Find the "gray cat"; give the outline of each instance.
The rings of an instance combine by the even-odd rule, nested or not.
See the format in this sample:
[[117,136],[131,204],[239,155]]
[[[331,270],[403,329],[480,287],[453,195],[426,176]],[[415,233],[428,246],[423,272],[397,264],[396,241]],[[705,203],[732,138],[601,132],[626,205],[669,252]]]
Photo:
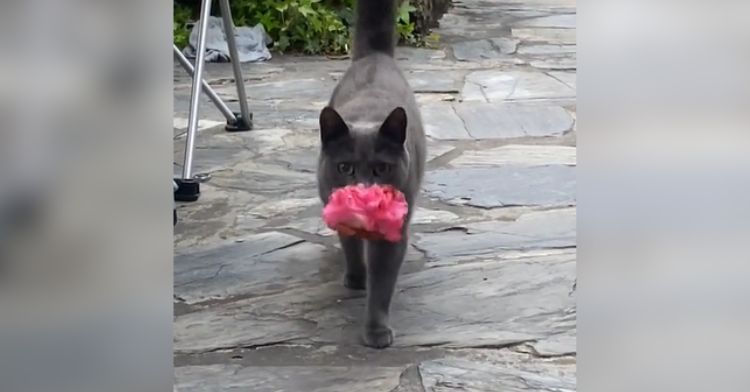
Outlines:
[[390,346],[393,341],[393,332],[389,325],[389,310],[397,279],[408,245],[408,222],[412,215],[424,172],[426,143],[420,115],[412,90],[393,58],[395,42],[395,0],[358,0],[352,64],[334,90],[328,106],[320,114],[320,133],[322,146],[319,159],[318,176],[319,195],[325,204],[334,189],[353,184],[390,184],[404,193],[409,206],[409,213],[403,229],[403,239],[397,243],[382,241],[366,241],[352,237],[340,237],[346,260],[345,286],[352,289],[368,289],[364,339],[365,345],[378,348]]

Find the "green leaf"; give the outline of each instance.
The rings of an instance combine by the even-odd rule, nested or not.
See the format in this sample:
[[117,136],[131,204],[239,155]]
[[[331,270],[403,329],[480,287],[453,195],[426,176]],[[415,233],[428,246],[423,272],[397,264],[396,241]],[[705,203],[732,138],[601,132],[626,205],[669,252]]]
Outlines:
[[399,7],[397,11],[397,20],[403,23],[407,23],[410,21],[410,17],[409,13],[416,11],[416,8],[411,5],[408,1],[404,1]]
[[316,14],[316,10],[315,12],[311,7],[307,6],[301,6],[298,10],[302,15],[306,17],[310,17],[312,15]]

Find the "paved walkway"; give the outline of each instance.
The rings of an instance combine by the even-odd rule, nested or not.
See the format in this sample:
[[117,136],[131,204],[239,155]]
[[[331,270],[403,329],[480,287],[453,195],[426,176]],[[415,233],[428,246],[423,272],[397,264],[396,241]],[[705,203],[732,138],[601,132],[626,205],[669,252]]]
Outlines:
[[[567,391],[576,389],[575,226],[575,105],[576,87],[575,0],[468,0],[456,2],[440,24],[441,50],[401,48],[397,55],[419,99],[430,140],[429,162],[422,202],[415,216],[413,241],[394,301],[392,321],[397,334],[394,347],[380,351],[364,347],[357,341],[364,304],[362,293],[347,290],[341,285],[342,263],[336,239],[321,223],[314,174],[318,143],[317,116],[349,62],[321,58],[278,56],[267,64],[243,65],[256,131],[230,134],[223,131],[221,114],[208,102],[203,105],[195,172],[211,174],[199,202],[179,206],[180,219],[175,236],[175,376],[179,391],[285,391],[289,392],[354,391]],[[178,69],[175,79],[175,162],[181,161],[190,80]],[[208,79],[225,98],[236,101],[229,64],[208,64]]]

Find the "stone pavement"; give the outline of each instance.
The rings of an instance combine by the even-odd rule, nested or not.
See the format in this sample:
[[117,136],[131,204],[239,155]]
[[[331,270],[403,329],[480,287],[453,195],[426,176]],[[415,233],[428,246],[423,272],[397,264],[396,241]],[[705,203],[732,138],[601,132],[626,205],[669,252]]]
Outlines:
[[[314,175],[318,143],[317,116],[349,62],[316,57],[278,56],[268,63],[243,65],[256,131],[226,134],[220,113],[207,101],[203,103],[195,161],[195,173],[210,173],[199,202],[178,205],[180,221],[175,230],[174,298],[175,304],[174,342],[176,382],[178,391],[482,391],[570,391],[576,389],[576,317],[575,294],[576,255],[575,136],[576,61],[574,0],[458,0],[440,22],[441,49],[400,48],[397,56],[418,97],[429,137],[429,163],[421,202],[414,219],[412,243],[393,304],[392,321],[396,333],[395,346],[381,351],[363,347],[358,341],[364,305],[363,293],[345,289],[341,284],[343,267],[335,235],[322,225]],[[190,84],[185,72],[175,69],[175,163],[181,163]],[[230,64],[208,64],[208,81],[236,107]]]

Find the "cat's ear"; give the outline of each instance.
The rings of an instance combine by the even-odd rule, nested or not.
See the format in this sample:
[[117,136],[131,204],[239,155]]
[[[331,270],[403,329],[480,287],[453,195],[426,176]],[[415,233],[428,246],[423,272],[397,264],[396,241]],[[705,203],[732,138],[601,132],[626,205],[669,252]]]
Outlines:
[[321,112],[319,119],[321,141],[323,145],[325,145],[349,134],[349,130],[346,124],[339,114],[332,107],[326,106]]
[[379,133],[384,139],[400,145],[404,143],[406,139],[407,119],[406,111],[401,107],[397,107],[391,112],[382,125],[379,131]]

